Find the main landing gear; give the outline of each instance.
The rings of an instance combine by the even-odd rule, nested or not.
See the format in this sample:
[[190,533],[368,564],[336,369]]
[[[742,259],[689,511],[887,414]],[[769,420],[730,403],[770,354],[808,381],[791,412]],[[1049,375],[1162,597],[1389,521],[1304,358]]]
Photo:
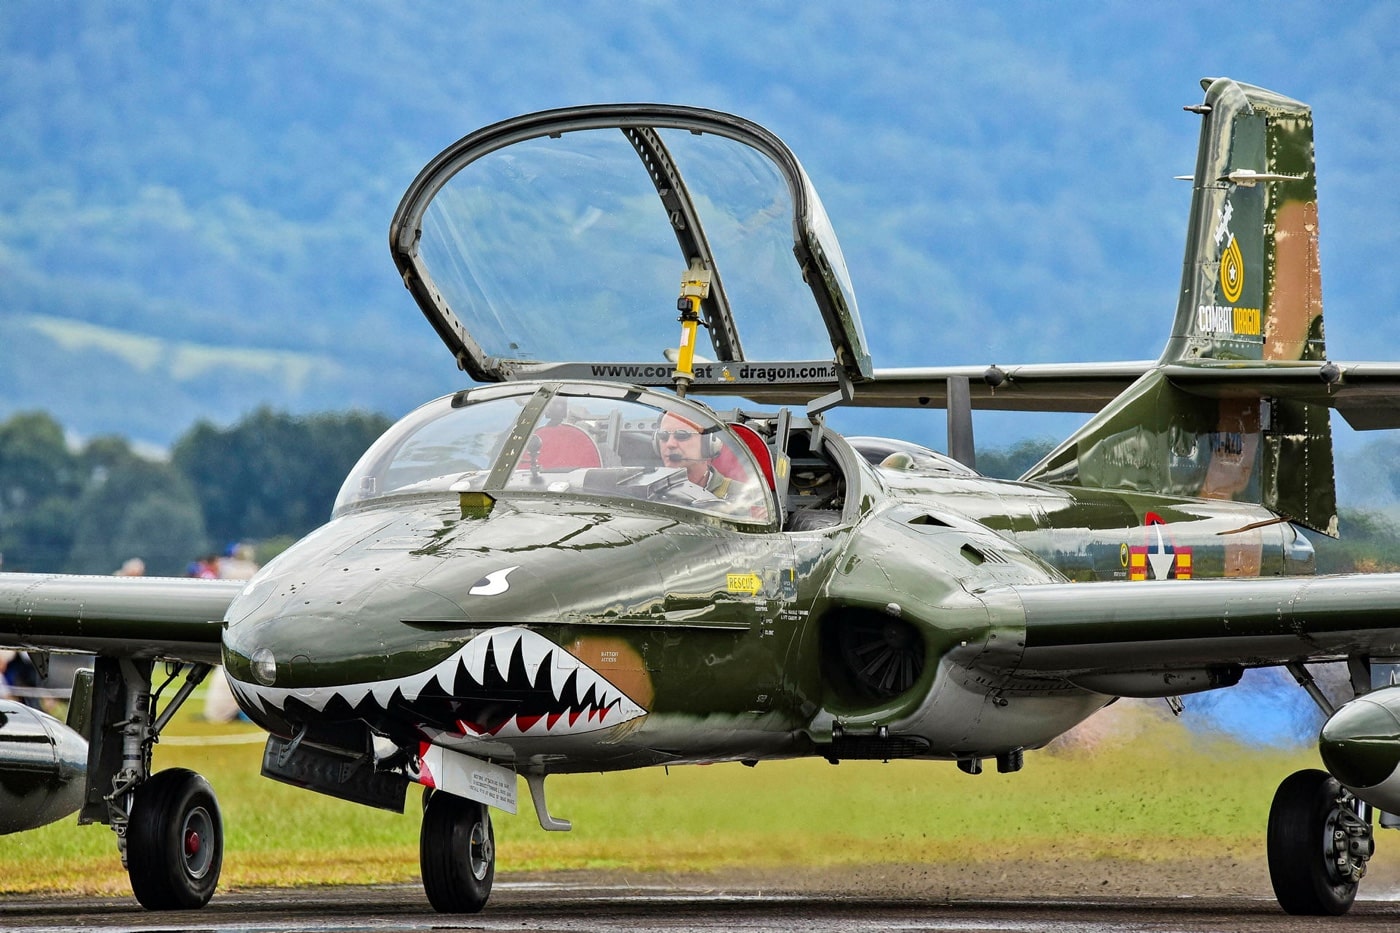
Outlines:
[[[1271,882],[1279,904],[1287,913],[1298,915],[1343,915],[1350,909],[1374,849],[1370,806],[1356,798],[1326,771],[1311,769],[1296,772],[1281,782],[1270,808],[1266,846]],[[1295,663],[1287,668],[1328,717],[1336,710],[1303,666]],[[1370,665],[1364,658],[1350,661],[1353,690],[1359,695],[1370,690]]]
[[1295,772],[1282,782],[1275,795],[1270,812],[1267,834],[1267,851],[1271,881],[1279,903],[1287,913],[1298,915],[1342,915],[1350,909],[1374,848],[1369,806],[1355,798],[1326,772],[1313,769]]
[[[215,892],[222,864],[223,832],[218,804],[211,786],[198,773],[180,768],[151,773],[152,753],[159,734],[210,669],[208,664],[165,664],[165,680],[152,691],[152,661],[98,657],[89,683],[80,682],[74,693],[75,701],[85,703],[92,722],[86,800],[78,821],[108,823],[116,833],[119,851],[137,901],[150,910],[194,909],[204,906]],[[161,692],[183,674],[184,681],[162,711],[157,709]]]
[[127,831],[127,867],[134,894],[142,905],[152,910],[187,909],[203,906],[212,896],[220,874],[222,855],[222,827],[217,801],[206,779],[187,769],[167,769],[154,775],[135,790]]
[[434,910],[446,913],[477,913],[486,905],[494,880],[495,856],[494,832],[486,805],[449,794],[427,790],[420,839],[420,867],[425,891]]

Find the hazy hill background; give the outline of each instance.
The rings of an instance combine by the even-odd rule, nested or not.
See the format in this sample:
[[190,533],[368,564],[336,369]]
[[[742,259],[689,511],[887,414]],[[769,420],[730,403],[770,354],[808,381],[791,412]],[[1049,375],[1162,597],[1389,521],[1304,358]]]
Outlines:
[[[619,99],[686,102],[739,112],[775,129],[803,158],[840,232],[878,364],[1142,358],[1156,355],[1176,298],[1189,186],[1199,119],[1179,107],[1200,100],[1199,77],[1223,73],[1306,99],[1316,107],[1329,348],[1335,359],[1400,357],[1396,163],[1400,162],[1400,6],[1384,3],[1142,4],[721,2],[696,6],[677,3],[107,3],[10,0],[0,10],[0,415],[42,407],[80,436],[115,433],[166,446],[200,417],[226,424],[264,404],[296,412],[361,408],[394,416],[463,382],[395,276],[386,248],[387,221],[419,166],[457,137],[487,122],[541,107]],[[1065,433],[1078,419],[1007,420],[979,419],[980,437],[994,442]],[[940,445],[941,417],[844,416],[863,431],[898,431]]]

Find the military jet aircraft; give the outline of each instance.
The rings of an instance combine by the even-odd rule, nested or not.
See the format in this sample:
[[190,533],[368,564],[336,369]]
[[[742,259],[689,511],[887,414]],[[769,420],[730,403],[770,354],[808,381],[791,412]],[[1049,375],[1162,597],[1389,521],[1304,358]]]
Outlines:
[[[216,889],[223,834],[214,790],[190,770],[151,771],[151,745],[211,665],[223,664],[243,712],[268,731],[264,775],[374,807],[402,810],[410,782],[428,787],[419,851],[426,897],[441,912],[480,911],[491,891],[496,862],[489,806],[514,811],[521,777],[546,830],[570,828],[546,804],[549,775],[699,762],[919,758],[1012,773],[1034,751],[1120,697],[1168,698],[1235,685],[1248,667],[1286,666],[1329,714],[1319,745],[1326,768],[1285,777],[1272,806],[1266,846],[1278,902],[1291,913],[1346,912],[1372,852],[1373,809],[1400,813],[1400,688],[1372,688],[1373,665],[1400,657],[1400,575],[1318,577],[1309,533],[1337,533],[1329,409],[1363,429],[1400,426],[1400,366],[1329,361],[1323,339],[1311,112],[1305,105],[1259,88],[1220,78],[1203,82],[1202,126],[1179,304],[1159,361],[881,370],[872,365],[849,277],[831,226],[801,164],[774,134],[737,116],[674,105],[587,106],[527,115],[476,131],[443,151],[412,183],[391,223],[390,250],[408,289],[474,385],[412,411],[370,448],[345,480],[329,521],[246,583],[0,574],[0,642],[35,652],[90,651],[96,666],[77,681],[68,725],[0,706],[0,800],[11,832],[78,810],[80,821],[111,825],[138,901],[153,909],[200,907]],[[1091,411],[1088,422],[1016,482],[987,479],[972,470],[972,408]],[[948,408],[950,457],[898,439],[842,437],[825,422],[836,405]],[[1334,708],[1304,663],[1347,661],[1354,695]]]

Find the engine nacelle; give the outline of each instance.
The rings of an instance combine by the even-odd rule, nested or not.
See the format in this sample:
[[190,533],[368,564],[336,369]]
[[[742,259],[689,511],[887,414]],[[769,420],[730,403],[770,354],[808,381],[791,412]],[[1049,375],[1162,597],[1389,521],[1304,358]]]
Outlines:
[[14,701],[0,699],[0,835],[36,828],[58,820],[76,811],[83,803],[88,747],[87,742],[80,734],[52,716]]
[[1343,705],[1325,723],[1319,736],[1319,750],[1324,763],[1330,773],[1358,798],[1388,813],[1400,813],[1400,719],[1400,687],[1387,687],[1358,697]]

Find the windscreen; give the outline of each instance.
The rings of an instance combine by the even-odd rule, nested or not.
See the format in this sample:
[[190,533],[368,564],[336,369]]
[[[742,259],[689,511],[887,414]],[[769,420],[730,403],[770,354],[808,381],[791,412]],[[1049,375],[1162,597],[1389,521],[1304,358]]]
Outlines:
[[372,446],[348,476],[336,501],[335,513],[376,499],[476,491],[636,500],[695,510],[736,522],[767,525],[775,514],[770,484],[755,455],[768,456],[765,448],[746,443],[704,407],[686,404],[661,393],[640,393],[612,385],[561,388],[491,387],[432,402],[405,417]]

